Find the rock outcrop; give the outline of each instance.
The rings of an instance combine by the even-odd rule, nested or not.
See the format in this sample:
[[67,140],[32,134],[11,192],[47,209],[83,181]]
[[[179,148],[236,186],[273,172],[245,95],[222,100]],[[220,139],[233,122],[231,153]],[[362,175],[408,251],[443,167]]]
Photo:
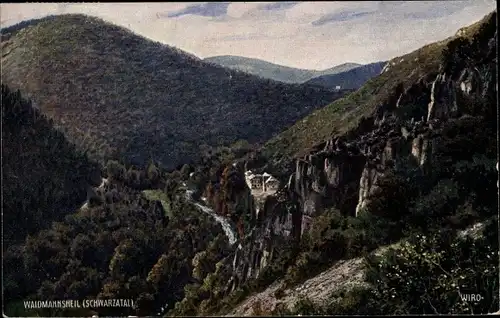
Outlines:
[[[288,185],[288,190],[294,193],[299,199],[300,211],[303,216],[313,216],[324,208],[334,206],[346,214],[354,216],[367,205],[370,196],[376,190],[378,181],[388,171],[395,168],[404,169],[408,166],[419,167],[425,172],[429,172],[432,165],[433,151],[437,145],[437,138],[445,121],[462,116],[477,115],[478,110],[470,106],[480,104],[487,105],[496,94],[495,79],[496,61],[486,59],[495,51],[496,33],[480,57],[471,62],[464,63],[459,71],[455,71],[453,76],[443,71],[423,78],[400,93],[398,89],[386,105],[381,105],[372,118],[360,124],[350,139],[344,140],[340,138],[332,139],[324,143],[324,148],[296,161],[296,170],[289,179],[295,181]],[[351,197],[357,196],[356,203]],[[366,122],[374,123],[366,126]]]
[[[380,180],[390,171],[416,169],[425,174],[432,173],[435,150],[439,147],[440,138],[445,122],[468,116],[488,116],[477,105],[485,105],[489,109],[496,95],[496,34],[472,61],[462,63],[451,72],[444,67],[428,74],[406,88],[401,85],[387,101],[376,109],[371,117],[360,119],[358,127],[343,136],[333,138],[313,147],[314,151],[306,156],[296,160],[295,169],[289,177],[288,181],[276,195],[267,197],[261,212],[255,220],[250,233],[245,236],[231,259],[227,261],[232,268],[233,275],[228,286],[229,291],[251,278],[257,277],[267,265],[273,262],[275,251],[285,240],[299,240],[308,227],[312,219],[327,208],[335,207],[346,215],[355,216],[369,205],[371,197],[377,189]],[[247,211],[254,216],[255,211]]]

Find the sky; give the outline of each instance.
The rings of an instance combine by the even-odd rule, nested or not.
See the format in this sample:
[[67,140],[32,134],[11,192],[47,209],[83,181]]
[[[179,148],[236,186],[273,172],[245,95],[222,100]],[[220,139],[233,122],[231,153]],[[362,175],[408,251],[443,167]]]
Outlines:
[[444,39],[455,34],[459,28],[472,24],[496,8],[495,0],[449,1],[350,1],[312,2],[190,2],[140,3],[4,3],[0,5],[1,26],[5,27],[27,19],[38,18],[48,15],[70,13],[82,13],[99,17],[109,22],[123,26],[147,38],[177,47],[201,58],[220,55],[235,55],[262,59],[274,63],[299,68],[320,70],[348,62],[363,64],[390,59],[410,52],[426,44]]

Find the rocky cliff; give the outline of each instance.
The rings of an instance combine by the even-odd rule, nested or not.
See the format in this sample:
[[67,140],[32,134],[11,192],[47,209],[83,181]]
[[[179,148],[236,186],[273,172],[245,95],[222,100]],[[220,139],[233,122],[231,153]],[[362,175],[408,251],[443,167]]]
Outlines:
[[374,115],[361,121],[357,128],[344,136],[330,140],[316,147],[321,149],[296,161],[296,171],[291,175],[288,190],[299,199],[300,211],[303,216],[313,216],[328,206],[335,206],[345,213],[355,215],[366,206],[375,190],[379,179],[389,170],[398,170],[419,167],[425,173],[432,173],[433,154],[439,147],[443,129],[453,123],[480,120],[492,121],[496,117],[489,117],[495,106],[496,86],[496,59],[495,55],[497,32],[494,36],[481,44],[477,43],[481,50],[475,58],[461,64],[457,63],[447,69],[444,65],[436,74],[429,74],[401,92],[396,91],[388,103],[380,105]]
[[286,240],[299,240],[313,218],[318,215],[326,208],[335,207],[346,215],[355,216],[369,205],[385,175],[395,171],[418,171],[425,175],[432,174],[437,167],[436,161],[441,149],[446,146],[443,137],[456,127],[494,124],[495,119],[496,73],[496,46],[497,36],[496,32],[487,36],[483,34],[469,41],[459,37],[451,40],[445,49],[441,66],[410,85],[400,85],[387,100],[379,105],[372,115],[360,119],[358,126],[342,136],[333,138],[315,146],[314,151],[296,160],[295,171],[290,174],[288,182],[278,194],[267,198],[261,215],[252,218],[255,222],[250,233],[243,240],[229,262],[233,272],[227,290],[233,290],[248,279],[257,277],[267,265],[273,262],[277,249]]

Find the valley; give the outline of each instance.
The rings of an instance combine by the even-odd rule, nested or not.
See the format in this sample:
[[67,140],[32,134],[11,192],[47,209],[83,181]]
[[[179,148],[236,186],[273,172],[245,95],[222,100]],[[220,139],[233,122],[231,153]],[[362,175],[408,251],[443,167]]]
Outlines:
[[[102,19],[82,14],[63,14],[27,21],[2,29],[2,136],[4,313],[10,317],[33,316],[56,317],[93,316],[237,316],[487,314],[499,311],[499,289],[497,102],[497,11],[493,11],[477,22],[444,39],[384,62],[364,65],[349,62],[315,75],[263,61],[227,55],[203,60],[174,47],[145,38]],[[135,307],[55,308],[28,309],[22,301],[48,299],[133,299]],[[460,293],[480,293],[482,300],[473,302],[462,299]],[[332,91],[332,85],[350,88]]]

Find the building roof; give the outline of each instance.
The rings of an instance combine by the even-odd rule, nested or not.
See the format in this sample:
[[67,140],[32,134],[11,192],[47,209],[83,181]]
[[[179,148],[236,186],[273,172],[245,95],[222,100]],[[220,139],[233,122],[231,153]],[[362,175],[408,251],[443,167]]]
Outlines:
[[265,181],[267,183],[273,181],[279,181],[277,179],[271,176]]
[[266,172],[264,172],[262,176],[265,177],[270,177],[271,175]]

